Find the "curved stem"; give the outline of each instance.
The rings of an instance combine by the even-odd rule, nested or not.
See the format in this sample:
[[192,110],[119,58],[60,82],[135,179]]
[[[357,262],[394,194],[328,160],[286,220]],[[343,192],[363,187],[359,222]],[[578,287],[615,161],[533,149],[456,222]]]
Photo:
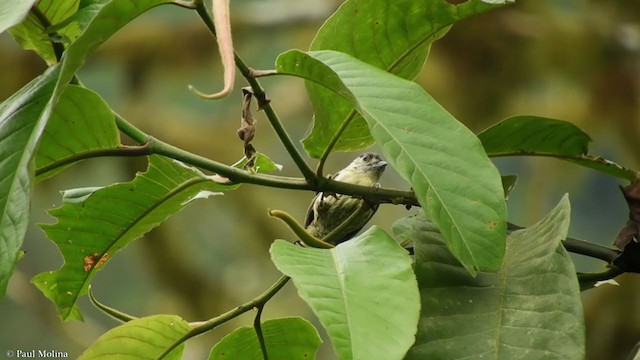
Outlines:
[[91,286],[89,286],[88,293],[89,298],[93,305],[108,315],[114,318],[123,322],[127,322],[138,318],[128,314],[127,314],[107,306],[98,301],[94,296],[91,290]]
[[611,266],[611,267],[604,271],[596,273],[577,273],[578,280],[581,284],[586,283],[595,283],[599,281],[603,281],[612,279],[624,273],[623,270],[615,266]]
[[115,121],[118,128],[121,131],[133,140],[141,144],[145,144],[149,140],[150,136],[123,118],[118,114],[114,112]]
[[[271,106],[262,87],[257,80],[253,70],[247,66],[237,53],[233,52],[236,66],[251,87],[258,102],[259,109],[264,110],[267,118],[283,145],[309,184],[315,184],[317,181],[315,174],[303,158],[277,115]],[[216,36],[214,24],[212,20],[209,16],[204,5],[201,1],[196,1],[196,8],[199,15],[213,35]]]
[[270,210],[269,215],[277,218],[284,222],[300,239],[303,243],[311,247],[318,248],[322,248],[327,249],[335,247],[327,242],[323,240],[316,238],[310,234],[301,226],[296,221],[292,216],[287,213],[283,211],[277,210]]
[[129,146],[114,148],[89,150],[85,152],[74,154],[70,156],[53,162],[36,170],[35,175],[39,176],[55,169],[75,163],[84,160],[92,158],[113,156],[126,157],[133,157],[149,155],[151,154],[151,148],[145,145],[141,146]]
[[620,255],[620,252],[617,250],[582,240],[568,237],[563,242],[564,246],[567,251],[590,257],[596,258],[604,261],[610,264]]
[[157,359],[162,359],[179,345],[187,340],[210,330],[254,308],[261,307],[273,297],[279,290],[283,288],[290,279],[288,276],[282,275],[271,287],[255,298],[225,313],[206,321],[197,323],[192,323],[192,328],[189,332],[179,339],[164,351]]

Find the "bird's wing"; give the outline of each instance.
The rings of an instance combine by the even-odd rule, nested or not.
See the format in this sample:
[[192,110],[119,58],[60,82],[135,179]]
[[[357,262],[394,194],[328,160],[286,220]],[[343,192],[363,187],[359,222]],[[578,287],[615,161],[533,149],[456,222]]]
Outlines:
[[[350,233],[346,234],[342,240],[337,243],[342,242],[343,242],[352,238],[359,232],[360,232],[365,225],[366,225],[376,212],[379,206],[379,204],[373,204],[375,205],[371,205],[370,210],[367,220],[361,223],[363,224],[352,231]],[[364,206],[370,206],[365,203]]]
[[[323,194],[322,192],[318,192],[315,197],[311,201],[306,214],[304,226],[307,227],[312,223],[316,216],[314,206],[317,200],[322,198]],[[337,173],[332,175],[331,175],[326,176],[330,179],[334,179],[339,173],[340,172]]]
[[309,207],[308,207],[305,219],[304,226],[305,228],[309,226],[313,221],[315,217],[315,212],[314,205],[318,198],[318,197],[322,196],[322,193],[317,193],[310,203]]

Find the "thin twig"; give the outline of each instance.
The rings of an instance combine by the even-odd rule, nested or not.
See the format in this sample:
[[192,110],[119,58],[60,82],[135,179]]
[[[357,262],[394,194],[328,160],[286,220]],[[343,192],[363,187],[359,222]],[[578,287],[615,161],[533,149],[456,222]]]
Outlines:
[[162,353],[157,359],[162,359],[179,345],[187,340],[210,330],[252,309],[262,306],[272,298],[279,290],[283,288],[290,279],[289,277],[284,275],[274,283],[271,287],[255,298],[225,313],[206,321],[197,323],[192,323],[192,329],[175,342]]
[[577,273],[578,280],[582,286],[584,283],[589,284],[595,283],[600,281],[604,281],[612,279],[624,273],[623,270],[615,266],[612,266],[604,271],[595,273]]
[[140,144],[145,144],[149,140],[150,136],[126,120],[118,114],[114,112],[115,121],[117,126],[119,130],[132,139]]
[[115,148],[89,150],[85,152],[74,154],[70,156],[51,163],[36,170],[35,175],[39,176],[53,170],[87,159],[101,157],[135,157],[149,155],[151,154],[151,149],[144,145],[140,146],[126,146]]
[[[620,251],[618,250],[575,238],[568,237],[561,242],[567,251],[586,256],[602,260],[612,265],[614,260],[620,255]],[[508,223],[508,230],[517,230],[524,229],[524,227],[511,223]]]
[[114,318],[123,322],[127,322],[138,318],[107,306],[98,301],[94,296],[91,290],[91,285],[89,285],[88,293],[90,301],[92,302],[94,306],[101,310],[108,315]]
[[315,174],[316,174],[316,177],[321,178],[323,177],[323,171],[324,165],[330,154],[340,138],[357,113],[355,110],[352,110],[349,115],[342,123],[336,132],[333,136],[323,153],[317,166]]
[[261,326],[261,315],[264,308],[264,304],[262,305],[257,307],[257,311],[256,315],[254,319],[254,328],[256,332],[256,335],[258,339],[263,356],[263,360],[268,360],[268,355],[266,345],[263,334]]

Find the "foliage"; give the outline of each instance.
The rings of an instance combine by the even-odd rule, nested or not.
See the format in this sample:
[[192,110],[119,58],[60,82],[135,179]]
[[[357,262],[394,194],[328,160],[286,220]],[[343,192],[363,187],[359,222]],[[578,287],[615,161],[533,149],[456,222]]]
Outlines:
[[[418,213],[397,220],[392,236],[376,226],[330,250],[295,245],[275,239],[271,247],[272,262],[285,276],[257,297],[208,321],[189,323],[174,315],[157,315],[136,319],[92,301],[102,310],[126,322],[98,338],[80,358],[181,358],[184,342],[250,310],[258,309],[253,326],[236,329],[212,348],[210,359],[313,358],[321,342],[314,326],[300,317],[261,321],[262,308],[290,279],[323,325],[339,359],[504,358],[583,358],[585,342],[579,290],[638,268],[636,242],[628,241],[618,250],[567,238],[571,210],[567,196],[540,222],[526,229],[507,223],[506,197],[517,181],[515,176],[502,176],[489,158],[503,156],[550,156],[633,182],[624,194],[637,194],[637,172],[588,153],[589,135],[566,121],[530,116],[514,116],[475,135],[413,81],[424,65],[432,43],[446,34],[457,21],[506,5],[501,1],[470,0],[456,6],[442,0],[346,0],[318,31],[309,51],[289,50],[275,59],[275,71],[254,71],[235,53],[235,65],[246,81],[240,137],[245,158],[231,165],[190,153],[153,137],[120,116],[97,93],[83,86],[76,73],[91,54],[127,23],[158,5],[178,5],[197,13],[211,32],[229,29],[228,0],[213,0],[214,13],[201,0],[187,1],[154,0],[26,1],[12,0],[0,5],[0,31],[8,30],[23,48],[34,50],[50,67],[0,105],[0,168],[0,292],[3,296],[19,257],[26,230],[33,183],[51,177],[85,159],[111,156],[147,158],[148,169],[130,181],[99,188],[65,190],[61,207],[49,211],[57,223],[40,226],[61,251],[64,262],[59,270],[41,273],[31,280],[56,306],[61,320],[82,320],[77,300],[87,293],[93,276],[125,247],[194,201],[239,188],[242,183],[361,197],[370,202],[420,207]],[[289,136],[257,79],[266,75],[303,77],[315,112],[314,128],[302,144],[309,157],[321,159],[314,172]],[[402,176],[412,190],[407,191],[339,182],[323,175],[323,164],[333,152],[363,150],[377,142],[390,166]],[[303,177],[293,178],[276,175],[280,166],[254,148],[255,126],[250,110],[253,96]],[[607,261],[609,270],[596,274],[576,274],[567,250]],[[226,67],[234,56],[231,40],[227,34],[218,38]],[[224,90],[212,97],[222,96],[233,88],[233,72],[226,68]],[[638,237],[637,218],[623,232],[626,240]],[[121,145],[120,132],[135,141],[136,146]],[[627,196],[633,214],[638,212],[635,197]]]

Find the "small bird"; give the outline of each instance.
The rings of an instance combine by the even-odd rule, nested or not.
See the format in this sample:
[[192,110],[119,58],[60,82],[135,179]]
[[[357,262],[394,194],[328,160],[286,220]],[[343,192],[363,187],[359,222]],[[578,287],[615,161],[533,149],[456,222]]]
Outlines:
[[[332,237],[331,243],[335,245],[350,239],[364,227],[377,210],[379,204],[371,204],[362,199],[342,194],[331,194],[320,192],[313,199],[307,212],[305,227],[310,234],[321,240],[338,227],[354,213],[365,207],[356,218],[351,219],[349,225],[338,234]],[[331,179],[358,185],[375,187],[379,186],[378,181],[386,167],[387,162],[382,160],[379,155],[372,153],[365,153],[356,158],[346,167],[330,177]]]

